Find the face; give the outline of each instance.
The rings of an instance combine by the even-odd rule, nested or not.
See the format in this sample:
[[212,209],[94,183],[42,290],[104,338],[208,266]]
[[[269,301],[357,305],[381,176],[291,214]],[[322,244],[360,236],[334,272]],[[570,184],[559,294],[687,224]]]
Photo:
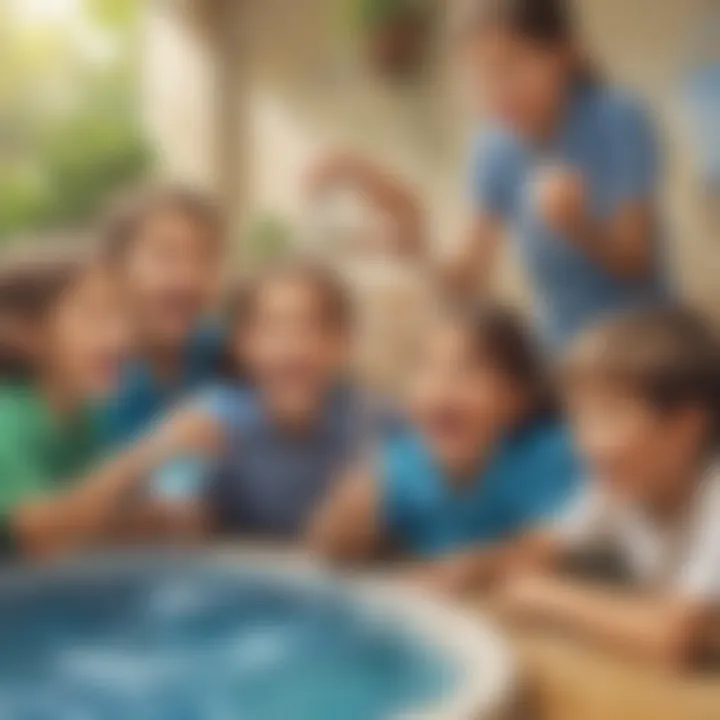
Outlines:
[[707,434],[707,423],[703,413],[692,408],[661,412],[621,388],[605,387],[576,388],[570,395],[568,406],[580,449],[587,461],[592,473],[614,493],[626,500],[643,503],[651,503],[666,490],[671,490],[674,483],[687,481],[688,472],[693,473]]
[[99,268],[94,268],[81,278],[65,294],[47,320],[43,338],[41,357],[49,358],[49,369],[65,388],[71,388],[76,395],[83,399],[99,399],[109,394],[115,388],[121,364],[125,357],[128,346],[128,334],[117,285],[108,272]]
[[238,355],[244,358],[251,375],[277,416],[293,422],[302,422],[312,417],[344,369],[348,358],[348,339],[345,332],[327,321],[319,291],[311,284],[302,280],[279,279],[266,282],[255,299],[253,316],[245,333],[240,333],[237,339]]
[[534,42],[502,29],[480,31],[474,38],[469,40],[463,49],[464,65],[468,73],[470,83],[482,113],[505,127],[510,128],[522,135],[533,137],[543,133],[559,114],[567,92],[572,71],[571,53],[563,49]]
[[429,334],[430,338],[423,350],[411,385],[410,402],[413,419],[436,458],[449,469],[460,471],[473,468],[489,446],[500,438],[512,424],[519,394],[510,379],[490,364],[478,359],[466,334],[461,328],[449,323],[441,323]]
[[176,348],[184,345],[200,317],[213,307],[220,282],[221,253],[217,243],[199,222],[176,210],[167,210],[155,214],[144,223],[137,237],[128,248],[122,274],[124,295],[132,314],[132,322],[142,340],[164,348]]

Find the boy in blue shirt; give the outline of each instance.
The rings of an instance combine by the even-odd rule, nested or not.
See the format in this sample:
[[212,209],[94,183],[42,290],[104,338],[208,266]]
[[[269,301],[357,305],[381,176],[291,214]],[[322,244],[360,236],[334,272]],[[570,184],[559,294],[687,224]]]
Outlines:
[[514,315],[495,307],[472,312],[449,315],[431,333],[415,374],[410,401],[413,430],[389,442],[375,462],[353,472],[316,516],[311,532],[312,543],[324,554],[344,560],[370,558],[388,545],[422,562],[421,571],[433,583],[456,591],[500,572],[515,541],[544,518],[554,515],[572,493],[579,470],[565,429],[552,419],[544,378],[534,349]]
[[[202,528],[226,534],[249,534],[289,539],[301,537],[311,515],[349,465],[383,434],[393,432],[397,421],[389,411],[347,380],[353,320],[350,300],[342,283],[324,268],[309,263],[293,262],[277,267],[248,284],[235,309],[229,349],[234,380],[211,387],[169,419],[157,432],[166,435],[182,455],[162,472],[156,480],[156,498],[174,509],[177,518],[196,516]],[[205,452],[207,437],[215,437],[216,452]]]
[[216,377],[220,369],[224,338],[219,328],[202,322],[215,308],[220,283],[223,245],[220,223],[214,208],[203,196],[186,188],[172,187],[159,189],[135,198],[114,215],[107,229],[106,250],[111,264],[115,269],[123,291],[123,303],[127,309],[134,342],[133,352],[122,373],[119,390],[106,408],[107,440],[110,445],[122,445],[137,438],[172,405],[189,392]]

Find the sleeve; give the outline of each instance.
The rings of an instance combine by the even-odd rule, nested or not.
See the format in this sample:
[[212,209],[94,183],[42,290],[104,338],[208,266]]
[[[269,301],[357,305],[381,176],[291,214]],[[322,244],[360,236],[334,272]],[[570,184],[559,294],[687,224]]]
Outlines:
[[688,556],[678,576],[674,589],[679,595],[688,599],[715,605],[720,603],[720,482],[715,482],[707,499],[702,504],[700,516],[692,531]]
[[535,480],[532,492],[526,490],[523,494],[525,499],[523,510],[524,514],[524,525],[529,526],[546,525],[566,513],[581,494],[584,481],[582,468],[572,442],[565,432],[561,432],[554,435],[542,449],[541,454],[534,463]]
[[[197,498],[213,477],[217,468],[217,461],[206,457],[194,457],[189,455],[184,457],[178,457],[167,463],[155,472],[150,482],[151,494],[160,499],[171,501],[182,501]],[[221,425],[228,444],[237,442],[243,431],[251,409],[243,392],[234,389],[220,386],[206,388],[184,406],[188,411],[205,413]]]
[[476,211],[501,219],[506,219],[512,214],[513,198],[515,191],[516,159],[505,138],[497,132],[490,132],[478,138],[472,151],[470,173],[471,199]]
[[618,102],[614,109],[613,117],[609,123],[613,134],[612,141],[613,155],[610,212],[615,212],[628,203],[651,199],[657,193],[660,174],[660,156],[658,139],[654,128],[644,108],[637,103],[630,101]]
[[406,538],[409,529],[412,523],[413,485],[409,480],[407,450],[399,443],[390,443],[381,450],[378,466],[378,479],[381,513],[381,523],[385,532],[388,536],[401,541]]
[[153,497],[170,502],[178,502],[196,499],[202,491],[212,473],[214,462],[205,458],[188,458],[178,458],[164,465],[155,472],[151,480],[150,486]]
[[581,489],[565,511],[553,520],[548,527],[569,550],[581,550],[605,544],[612,540],[612,513],[607,500],[602,493],[592,482],[588,481],[586,486]]
[[30,498],[50,491],[51,483],[35,465],[32,458],[25,457],[9,437],[5,437],[0,449],[0,517],[8,515],[20,504]]
[[227,436],[231,440],[236,439],[244,431],[253,414],[253,405],[249,395],[241,390],[219,385],[207,388],[189,402],[189,409],[207,414],[223,427]]

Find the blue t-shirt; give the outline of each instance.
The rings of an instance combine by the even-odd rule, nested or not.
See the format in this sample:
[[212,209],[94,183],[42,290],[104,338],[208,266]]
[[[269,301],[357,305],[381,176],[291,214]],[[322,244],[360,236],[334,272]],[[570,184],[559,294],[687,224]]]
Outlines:
[[154,376],[151,368],[142,359],[131,359],[122,371],[119,387],[114,397],[108,403],[105,414],[107,444],[115,446],[133,441],[173,406],[193,391],[217,378],[224,349],[224,335],[220,328],[215,326],[206,326],[196,332],[185,349],[179,378],[171,384],[166,383]]
[[383,455],[379,479],[382,502],[382,514],[387,534],[404,551],[422,557],[438,556],[470,547],[502,542],[556,515],[573,495],[581,473],[569,436],[560,425],[537,422],[502,443],[472,481],[461,488],[454,487],[417,434],[409,434],[389,442]]
[[340,387],[327,399],[320,421],[301,435],[291,435],[279,428],[266,411],[260,396],[254,390],[220,386],[203,392],[195,401],[196,406],[205,409],[222,423],[226,434],[228,451],[216,462],[195,458],[180,459],[162,470],[155,483],[157,493],[162,497],[175,498],[203,494],[211,512],[223,531],[290,537],[301,530],[318,502],[350,463],[376,446],[380,438],[395,432],[400,421],[387,407],[368,398],[352,388]]
[[499,129],[481,133],[473,153],[471,186],[475,207],[510,224],[536,298],[542,336],[550,348],[560,349],[579,331],[606,315],[662,301],[667,293],[663,269],[661,228],[657,230],[655,271],[645,279],[623,280],[613,276],[576,244],[547,227],[538,215],[529,191],[536,171],[546,163],[558,163],[581,172],[585,180],[592,217],[599,221],[609,219],[628,202],[641,201],[653,202],[657,191],[659,171],[658,149],[653,129],[643,110],[631,98],[599,86],[576,90],[556,140],[543,150],[534,149],[509,132]]

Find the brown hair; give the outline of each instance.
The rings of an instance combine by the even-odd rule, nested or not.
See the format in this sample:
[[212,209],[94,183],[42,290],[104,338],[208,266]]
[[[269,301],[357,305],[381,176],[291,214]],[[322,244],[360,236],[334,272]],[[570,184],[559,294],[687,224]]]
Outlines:
[[531,417],[527,418],[526,422],[553,415],[557,406],[551,388],[542,354],[530,330],[519,314],[504,306],[491,303],[487,303],[458,311],[462,325],[467,331],[478,357],[488,361],[506,375],[525,392],[530,399],[532,408]]
[[[482,29],[498,27],[506,28],[534,42],[550,46],[575,46],[580,35],[574,11],[569,0],[466,0],[459,16],[457,36],[461,41],[473,36]],[[576,82],[581,85],[595,84],[599,78],[599,74],[593,64],[587,57],[580,56],[576,74]]]
[[566,384],[571,387],[581,383],[607,382],[625,388],[660,412],[668,412],[692,405],[705,409],[710,417],[713,445],[720,441],[720,340],[709,324],[695,313],[685,308],[676,307],[638,311],[608,322],[588,332],[575,343],[562,366]]
[[15,380],[24,379],[32,375],[33,363],[22,337],[24,330],[36,326],[44,320],[63,296],[89,267],[95,256],[81,248],[60,249],[44,248],[34,248],[32,253],[6,260],[0,273],[0,380]]
[[309,287],[317,297],[322,318],[329,328],[341,331],[349,330],[354,320],[354,310],[353,303],[346,285],[339,276],[326,266],[318,262],[301,258],[295,258],[287,261],[255,276],[243,284],[231,300],[229,311],[232,321],[236,324],[245,325],[251,321],[255,312],[259,296],[268,285],[283,282],[300,283]]
[[219,211],[211,199],[196,189],[181,185],[173,185],[148,189],[125,197],[111,207],[106,220],[104,232],[106,254],[111,261],[118,261],[123,259],[129,248],[137,238],[144,224],[158,214],[165,212],[179,213],[207,231],[211,241],[221,244],[224,232]]

